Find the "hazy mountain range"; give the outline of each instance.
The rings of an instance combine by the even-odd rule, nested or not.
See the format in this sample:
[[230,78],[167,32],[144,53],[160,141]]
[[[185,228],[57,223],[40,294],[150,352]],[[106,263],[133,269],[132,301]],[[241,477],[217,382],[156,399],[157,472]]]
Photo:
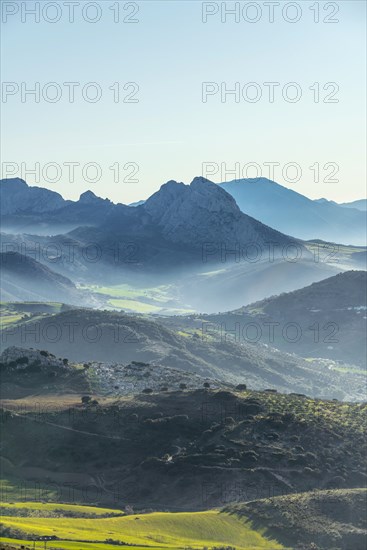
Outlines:
[[[292,548],[362,549],[365,539],[365,491],[356,488],[365,486],[366,340],[366,248],[355,244],[363,242],[366,213],[351,205],[339,205],[327,200],[312,201],[269,180],[249,180],[218,185],[199,177],[188,185],[170,180],[147,200],[128,206],[96,197],[90,190],[77,201],[65,201],[61,195],[15,179],[0,182],[2,218],[0,359],[2,435],[2,477],[9,496],[0,535],[19,539],[30,522],[44,520],[38,509],[14,508],[13,488],[26,484],[73,487],[73,502],[115,505],[117,491],[121,502],[143,510],[201,510],[228,505],[225,512]],[[227,535],[216,549],[233,549]],[[132,523],[141,524],[147,519],[140,513]],[[50,519],[56,528],[58,520],[51,511]],[[244,539],[242,535],[233,544],[237,547]],[[285,496],[266,499],[276,492]],[[112,535],[110,528],[100,540]],[[85,521],[74,515],[72,522]],[[50,497],[43,491],[42,502]]]
[[[199,177],[194,179],[190,185],[172,181],[165,184],[147,200],[133,208],[96,197],[91,191],[84,192],[78,201],[66,201],[57,193],[29,185],[18,179],[0,181],[2,221],[2,250],[30,256],[34,273],[38,261],[41,284],[33,282],[27,274],[26,264],[14,259],[11,271],[8,264],[2,289],[6,300],[53,299],[77,305],[98,304],[91,293],[76,292],[73,286],[56,284],[56,275],[60,274],[70,280],[71,285],[78,283],[107,286],[128,283],[141,288],[167,284],[174,289],[175,301],[171,306],[208,312],[227,311],[282,292],[292,291],[347,269],[365,268],[366,249],[356,247],[344,248],[318,240],[313,243],[303,241],[275,230],[241,211],[234,198],[224,188],[254,196],[247,201],[247,211],[256,206],[259,219],[264,219],[269,212],[301,227],[307,222],[317,236],[318,228],[315,219],[316,213],[325,206],[267,180],[249,180],[218,185]],[[356,218],[365,217],[364,212],[331,204],[325,211]],[[354,222],[344,230],[344,236],[355,226]],[[331,225],[322,219],[322,224],[331,231]],[[281,216],[282,203],[288,205]],[[364,236],[361,226],[358,234]],[[295,234],[302,232],[294,227]]]
[[1,300],[6,301],[52,301],[56,300],[71,303],[83,303],[85,300],[83,293],[79,292],[74,284],[71,280],[31,257],[17,252],[2,252],[0,255],[1,277]]
[[[210,185],[209,181],[199,177],[194,179],[190,187],[171,181],[164,185],[146,201],[138,201],[129,207],[100,198],[90,191],[83,192],[78,201],[64,200],[60,194],[40,187],[31,187],[19,178],[0,180],[2,227],[3,231],[23,231],[40,234],[51,234],[68,231],[82,225],[96,226],[112,222],[121,232],[129,223],[144,227],[153,223],[155,230],[157,224],[165,237],[174,240],[176,230],[181,233],[176,239],[182,241],[182,228],[186,230],[186,241],[194,236],[201,238],[207,229],[206,222],[215,226],[216,232],[222,231],[229,215],[238,217],[238,209],[249,216],[276,230],[299,239],[319,239],[347,244],[364,245],[366,241],[366,199],[340,204],[324,199],[312,200],[267,178],[245,179]],[[198,232],[197,217],[201,209],[220,214],[223,220],[223,224],[218,224],[219,217],[214,224],[207,219],[199,219],[202,230]],[[222,193],[218,189],[224,190],[234,198],[238,206]],[[191,224],[195,234],[190,233]]]
[[342,205],[327,200],[315,201],[308,198],[303,195],[265,178],[236,180],[220,184],[220,186],[233,196],[241,210],[278,230],[298,238],[308,240],[317,238],[337,243],[362,245],[366,244],[366,213],[362,211],[364,200]]
[[321,198],[319,199],[315,199],[315,202],[324,203],[329,203],[340,206],[348,208],[354,208],[358,210],[365,211],[367,210],[367,199],[363,199],[357,200],[351,202],[339,203],[339,204],[334,201],[331,201],[325,198]]
[[[211,264],[239,261],[246,254],[264,254],[271,246],[271,254],[278,258],[282,249],[296,245],[306,258],[308,252],[298,241],[269,227],[241,212],[234,199],[220,187],[202,178],[195,178],[189,186],[173,181],[166,183],[143,204],[133,208],[120,204],[116,205],[96,197],[91,192],[85,193],[78,202],[65,201],[60,204],[60,196],[50,192],[52,208],[45,212],[45,191],[30,187],[20,180],[6,181],[0,188],[5,197],[3,219],[3,231],[11,232],[16,224],[29,224],[28,232],[39,235],[45,232],[49,234],[59,233],[61,226],[65,224],[64,230],[51,239],[33,237],[34,241],[44,246],[55,245],[62,249],[58,254],[64,255],[66,242],[73,245],[78,261],[89,266],[81,251],[91,243],[100,248],[103,256],[100,263],[115,267],[119,265],[127,269],[153,269],[157,271],[182,269],[191,264]],[[8,193],[13,187],[25,189],[25,199],[17,206],[17,195],[11,200]],[[77,227],[68,232],[72,224]],[[35,201],[40,192],[40,202]]]

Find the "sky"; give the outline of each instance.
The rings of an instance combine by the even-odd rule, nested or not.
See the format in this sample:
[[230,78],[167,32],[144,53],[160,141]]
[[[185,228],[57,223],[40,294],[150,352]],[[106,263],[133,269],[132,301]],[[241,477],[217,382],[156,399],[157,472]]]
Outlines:
[[202,175],[216,182],[248,177],[268,177],[311,198],[325,197],[342,203],[365,197],[365,28],[366,6],[364,1],[316,2],[305,0],[297,2],[216,2],[153,0],[135,2],[113,1],[7,2],[2,0],[2,74],[1,177],[23,177],[29,184],[47,187],[74,201],[87,189],[116,202],[128,203],[147,198],[169,179],[190,183],[195,176]]

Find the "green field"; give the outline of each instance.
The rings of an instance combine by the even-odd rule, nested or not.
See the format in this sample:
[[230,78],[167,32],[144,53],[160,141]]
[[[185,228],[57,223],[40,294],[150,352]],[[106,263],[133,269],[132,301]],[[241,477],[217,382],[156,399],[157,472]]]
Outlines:
[[16,323],[22,319],[22,314],[16,314],[8,312],[1,312],[0,321],[0,329],[5,328],[3,327],[9,326],[15,323]]
[[40,319],[48,314],[60,313],[64,307],[62,303],[56,302],[50,302],[46,303],[38,302],[0,302],[0,329],[8,328],[13,325],[16,325],[19,321],[26,320],[24,321],[30,320],[33,322],[38,319]]
[[[153,548],[157,550],[177,550],[189,547],[197,549],[231,545],[238,550],[280,550],[285,547],[265,537],[262,530],[255,530],[247,519],[215,510],[201,512],[159,513],[128,515],[116,510],[71,505],[49,504],[24,502],[15,504],[2,503],[2,527],[14,533],[14,538],[10,539],[9,534],[1,541],[27,545],[27,538],[52,536],[57,537],[58,541],[49,541],[47,548],[85,550],[92,548],[103,550],[110,549],[114,546],[106,541],[113,540],[131,546],[136,550],[143,548]],[[52,513],[56,517],[48,517]]]
[[111,515],[118,516],[125,515],[124,512],[114,509],[90,506],[69,504],[64,504],[49,502],[22,502],[10,503],[0,502],[0,512],[1,516],[8,515],[12,515],[19,516],[37,514],[41,517],[45,517],[49,514],[56,514],[59,516],[66,516],[69,514],[78,515],[82,517],[89,515],[91,517]]
[[162,308],[158,306],[148,303],[136,300],[124,299],[109,299],[109,304],[118,309],[129,310],[140,313],[156,313],[162,310]]
[[131,311],[144,314],[155,313],[159,313],[169,311],[172,313],[191,313],[193,310],[181,306],[178,299],[177,291],[173,286],[167,285],[163,285],[155,287],[139,288],[134,287],[128,284],[121,284],[108,287],[98,286],[94,285],[81,288],[86,288],[96,294],[103,296],[108,306],[118,309]]

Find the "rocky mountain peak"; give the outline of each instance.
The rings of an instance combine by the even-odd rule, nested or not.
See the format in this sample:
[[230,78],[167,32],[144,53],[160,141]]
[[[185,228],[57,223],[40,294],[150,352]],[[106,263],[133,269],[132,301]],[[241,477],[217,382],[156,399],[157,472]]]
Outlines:
[[88,190],[80,195],[79,202],[85,204],[89,204],[97,202],[99,202],[101,199],[95,195],[92,191]]

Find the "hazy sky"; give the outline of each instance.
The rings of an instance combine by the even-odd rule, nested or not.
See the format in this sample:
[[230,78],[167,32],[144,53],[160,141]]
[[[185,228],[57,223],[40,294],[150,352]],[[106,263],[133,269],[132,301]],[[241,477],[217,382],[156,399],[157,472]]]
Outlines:
[[[24,176],[30,185],[38,184],[60,192],[67,198],[75,199],[87,189],[112,200],[126,203],[145,198],[170,179],[187,182],[197,175],[206,175],[217,182],[243,176],[270,175],[268,163],[280,163],[273,166],[275,180],[312,198],[325,197],[339,201],[353,200],[365,196],[365,104],[365,1],[329,2],[236,2],[162,1],[119,2],[107,0],[100,2],[27,2],[26,8],[40,10],[39,23],[24,7],[24,2],[2,2],[2,112],[2,175]],[[37,164],[37,175],[25,174]],[[36,96],[24,93],[39,86]],[[240,9],[236,14],[226,13],[226,9]],[[69,101],[74,86],[74,102]],[[273,89],[274,101],[268,100]],[[203,88],[208,92],[203,101]],[[233,175],[224,173],[236,169]]]

